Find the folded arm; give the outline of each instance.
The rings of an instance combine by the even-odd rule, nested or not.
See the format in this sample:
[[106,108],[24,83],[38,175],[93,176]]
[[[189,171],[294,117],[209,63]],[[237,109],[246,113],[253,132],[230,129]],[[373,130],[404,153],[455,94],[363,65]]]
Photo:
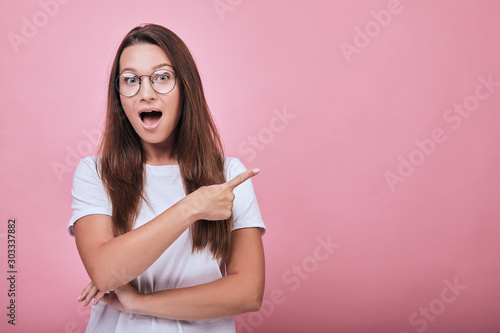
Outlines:
[[199,219],[210,220],[222,220],[230,217],[234,198],[233,189],[257,173],[252,170],[247,170],[226,183],[202,187],[185,197],[155,218],[145,224],[118,237],[114,237],[112,220],[110,216],[97,214],[81,217],[74,225],[76,243],[80,256],[89,276],[99,291],[106,292],[115,289],[126,284],[141,274],[154,263],[169,246],[193,223]]
[[265,280],[265,268],[263,247],[259,228],[246,228],[233,231],[230,250],[230,256],[227,262],[227,276],[210,283],[184,288],[161,291],[144,295],[137,292],[129,285],[117,289],[114,293],[104,296],[103,301],[112,306],[124,311],[140,314],[179,320],[206,320],[223,318],[247,312],[259,310],[262,302]]
[[91,279],[97,288],[103,292],[112,290],[127,283],[145,271],[195,220],[194,216],[182,206],[186,203],[181,200],[158,216],[144,225],[118,237],[114,237],[111,217],[107,215],[89,215],[81,218],[75,223],[74,228],[76,243],[82,261]]

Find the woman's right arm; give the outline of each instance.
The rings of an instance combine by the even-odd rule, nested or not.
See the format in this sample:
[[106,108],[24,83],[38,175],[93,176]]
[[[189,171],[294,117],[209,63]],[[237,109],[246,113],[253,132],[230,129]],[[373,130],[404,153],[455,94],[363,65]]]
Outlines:
[[80,256],[89,276],[99,290],[105,292],[112,290],[129,282],[138,276],[154,263],[169,246],[193,223],[199,219],[212,220],[220,220],[230,218],[234,196],[232,191],[235,187],[256,174],[251,170],[247,170],[228,182],[221,184],[202,187],[187,196],[144,225],[122,235],[114,237],[111,216],[98,214],[88,215],[81,218],[74,224],[74,230],[76,243]]
[[84,216],[75,223],[74,228],[76,244],[81,258],[89,276],[99,290],[104,291],[112,290],[132,280],[146,270],[196,219],[194,207],[188,204],[189,198],[185,197],[152,220],[140,227],[115,238],[113,232],[113,226],[111,216],[98,214]]

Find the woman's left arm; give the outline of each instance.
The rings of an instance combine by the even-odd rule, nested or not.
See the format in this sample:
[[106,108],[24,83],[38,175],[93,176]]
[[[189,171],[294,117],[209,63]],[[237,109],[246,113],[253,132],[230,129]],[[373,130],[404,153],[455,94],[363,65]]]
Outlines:
[[257,311],[261,308],[265,282],[265,263],[260,228],[244,228],[232,231],[231,238],[230,254],[227,263],[227,275],[213,282],[185,288],[167,290],[144,295],[137,292],[130,286],[121,287],[115,290],[116,295],[107,295],[102,299],[107,303],[122,310],[140,314],[179,320],[206,320],[223,318],[247,312]]

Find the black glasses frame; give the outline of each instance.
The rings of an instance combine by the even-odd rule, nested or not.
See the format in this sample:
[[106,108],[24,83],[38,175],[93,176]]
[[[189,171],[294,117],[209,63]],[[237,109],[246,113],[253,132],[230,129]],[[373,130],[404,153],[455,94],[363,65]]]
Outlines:
[[149,78],[149,81],[153,90],[157,93],[162,94],[167,94],[174,90],[176,83],[177,77],[179,77],[179,75],[174,73],[173,71],[167,70],[163,70],[166,71],[171,72],[174,76],[174,85],[170,91],[164,93],[160,92],[157,91],[154,86],[154,82],[151,80],[151,76],[155,74],[157,72],[162,70],[158,70],[149,75],[144,75],[138,76],[140,75],[134,74],[134,75],[139,78],[139,88],[135,94],[131,95],[125,95],[120,92],[119,85],[119,79],[120,77],[123,73],[119,75],[115,78],[115,87],[120,95],[124,96],[125,97],[132,97],[138,94],[142,86],[142,77],[146,76],[147,77]]

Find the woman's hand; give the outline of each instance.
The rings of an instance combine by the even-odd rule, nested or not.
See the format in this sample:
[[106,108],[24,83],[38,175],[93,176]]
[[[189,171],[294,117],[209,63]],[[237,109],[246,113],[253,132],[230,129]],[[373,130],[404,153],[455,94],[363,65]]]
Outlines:
[[79,303],[84,301],[84,306],[87,306],[93,299],[93,305],[97,305],[101,300],[105,303],[123,312],[135,312],[137,301],[142,294],[137,291],[130,283],[128,283],[112,291],[106,292],[99,291],[93,282],[91,281],[84,289],[78,299]]
[[84,306],[87,306],[93,299],[93,305],[97,305],[102,298],[103,298],[106,293],[98,290],[92,280],[84,289],[81,294],[77,301],[79,302],[83,302],[84,300]]
[[239,185],[250,178],[256,175],[261,170],[257,169],[250,169],[238,175],[234,178],[226,183],[201,187],[186,197],[188,206],[195,212],[197,219],[212,220],[212,221],[228,219],[231,216],[232,212],[233,201],[235,197],[232,191]]
[[137,291],[130,283],[128,283],[106,294],[102,297],[102,301],[107,304],[120,311],[125,312],[134,313],[137,307],[137,303],[142,294]]

